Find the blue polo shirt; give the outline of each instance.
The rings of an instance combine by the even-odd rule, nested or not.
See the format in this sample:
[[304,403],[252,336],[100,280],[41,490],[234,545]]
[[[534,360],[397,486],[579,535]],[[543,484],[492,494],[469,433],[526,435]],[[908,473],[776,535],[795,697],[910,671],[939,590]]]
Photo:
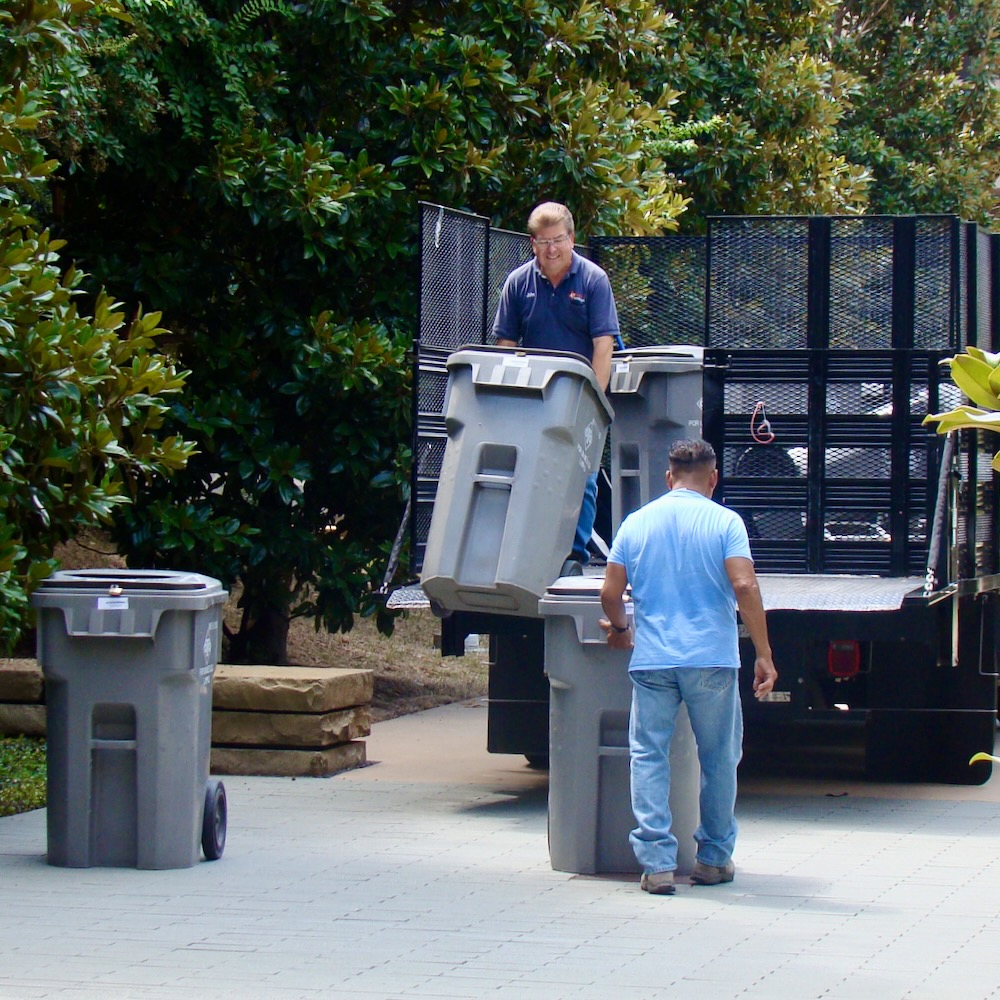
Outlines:
[[555,289],[542,273],[535,257],[509,273],[502,290],[493,329],[494,338],[511,340],[528,349],[571,351],[593,361],[593,338],[604,336],[618,337],[619,327],[616,307],[609,279],[602,268],[574,252],[569,272]]

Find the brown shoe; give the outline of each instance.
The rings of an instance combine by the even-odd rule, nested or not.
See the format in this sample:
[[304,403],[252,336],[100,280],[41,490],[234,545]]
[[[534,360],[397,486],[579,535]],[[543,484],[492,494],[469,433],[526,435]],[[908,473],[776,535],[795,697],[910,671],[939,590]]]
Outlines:
[[734,881],[735,867],[731,859],[723,866],[717,866],[709,865],[696,861],[690,876],[691,884],[702,885],[715,885]]
[[671,870],[657,872],[643,873],[640,880],[640,888],[644,891],[654,894],[675,894],[674,872]]

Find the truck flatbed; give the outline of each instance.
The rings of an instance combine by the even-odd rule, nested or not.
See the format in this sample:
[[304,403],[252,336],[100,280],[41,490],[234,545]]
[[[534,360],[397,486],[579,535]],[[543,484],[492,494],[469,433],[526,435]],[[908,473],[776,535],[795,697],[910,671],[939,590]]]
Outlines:
[[[790,574],[758,574],[765,610],[826,611],[890,611],[900,608],[907,597],[915,592],[924,593],[924,579],[917,577],[887,578],[871,576]],[[422,588],[415,584],[402,587],[393,592],[386,605],[392,610],[408,610],[429,609],[430,603]],[[589,568],[587,575],[600,575],[602,567]]]

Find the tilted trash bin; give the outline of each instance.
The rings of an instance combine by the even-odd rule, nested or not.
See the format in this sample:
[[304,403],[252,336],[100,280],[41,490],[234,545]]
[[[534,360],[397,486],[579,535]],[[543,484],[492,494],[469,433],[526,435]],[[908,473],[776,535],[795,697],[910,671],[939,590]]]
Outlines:
[[538,618],[538,602],[570,554],[587,477],[599,467],[612,410],[587,361],[574,354],[483,347],[458,351],[449,357],[444,420],[448,435],[423,561],[421,585],[431,601],[450,611],[490,612]]
[[615,411],[615,420],[610,433],[613,532],[628,514],[666,492],[665,476],[670,448],[678,440],[702,437],[703,348],[696,346],[665,346],[614,352],[608,392]]
[[[603,578],[589,576],[560,578],[549,587],[539,606],[545,620],[545,667],[550,685],[550,741],[548,817],[550,859],[553,869],[581,874],[640,871],[628,838],[635,824],[630,802],[628,724],[632,687],[628,675],[629,652],[609,648],[598,620],[603,616],[599,597]],[[678,840],[678,875],[690,874],[695,860],[694,834],[699,822],[700,771],[695,741],[685,707],[681,705],[670,751],[672,831]]]
[[68,867],[112,866],[157,869],[190,867],[198,861],[200,848],[214,861],[224,848],[227,809],[224,786],[209,777],[213,675],[219,657],[222,607],[228,595],[217,580],[193,573],[97,569],[56,572],[31,596],[38,618],[37,657],[44,675],[47,710],[48,811],[47,820],[48,863]]

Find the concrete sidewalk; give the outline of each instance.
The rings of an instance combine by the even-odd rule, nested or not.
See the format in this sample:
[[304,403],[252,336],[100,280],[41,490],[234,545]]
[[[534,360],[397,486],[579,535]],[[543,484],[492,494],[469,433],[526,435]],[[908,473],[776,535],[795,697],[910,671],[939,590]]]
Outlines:
[[530,770],[521,759],[485,753],[486,709],[477,701],[377,724],[368,743],[370,766],[328,779],[225,778],[230,808],[228,845],[221,861],[170,871],[56,868],[46,865],[44,811],[0,820],[0,998],[178,998],[509,998],[515,1000],[604,1000],[656,998],[959,998],[1000,997],[1000,860],[1000,777],[980,787],[867,785],[846,781],[793,781],[754,774],[742,782],[736,881],[718,888],[681,885],[673,898],[641,894],[633,876],[576,876],[551,870],[546,845],[546,774]]

